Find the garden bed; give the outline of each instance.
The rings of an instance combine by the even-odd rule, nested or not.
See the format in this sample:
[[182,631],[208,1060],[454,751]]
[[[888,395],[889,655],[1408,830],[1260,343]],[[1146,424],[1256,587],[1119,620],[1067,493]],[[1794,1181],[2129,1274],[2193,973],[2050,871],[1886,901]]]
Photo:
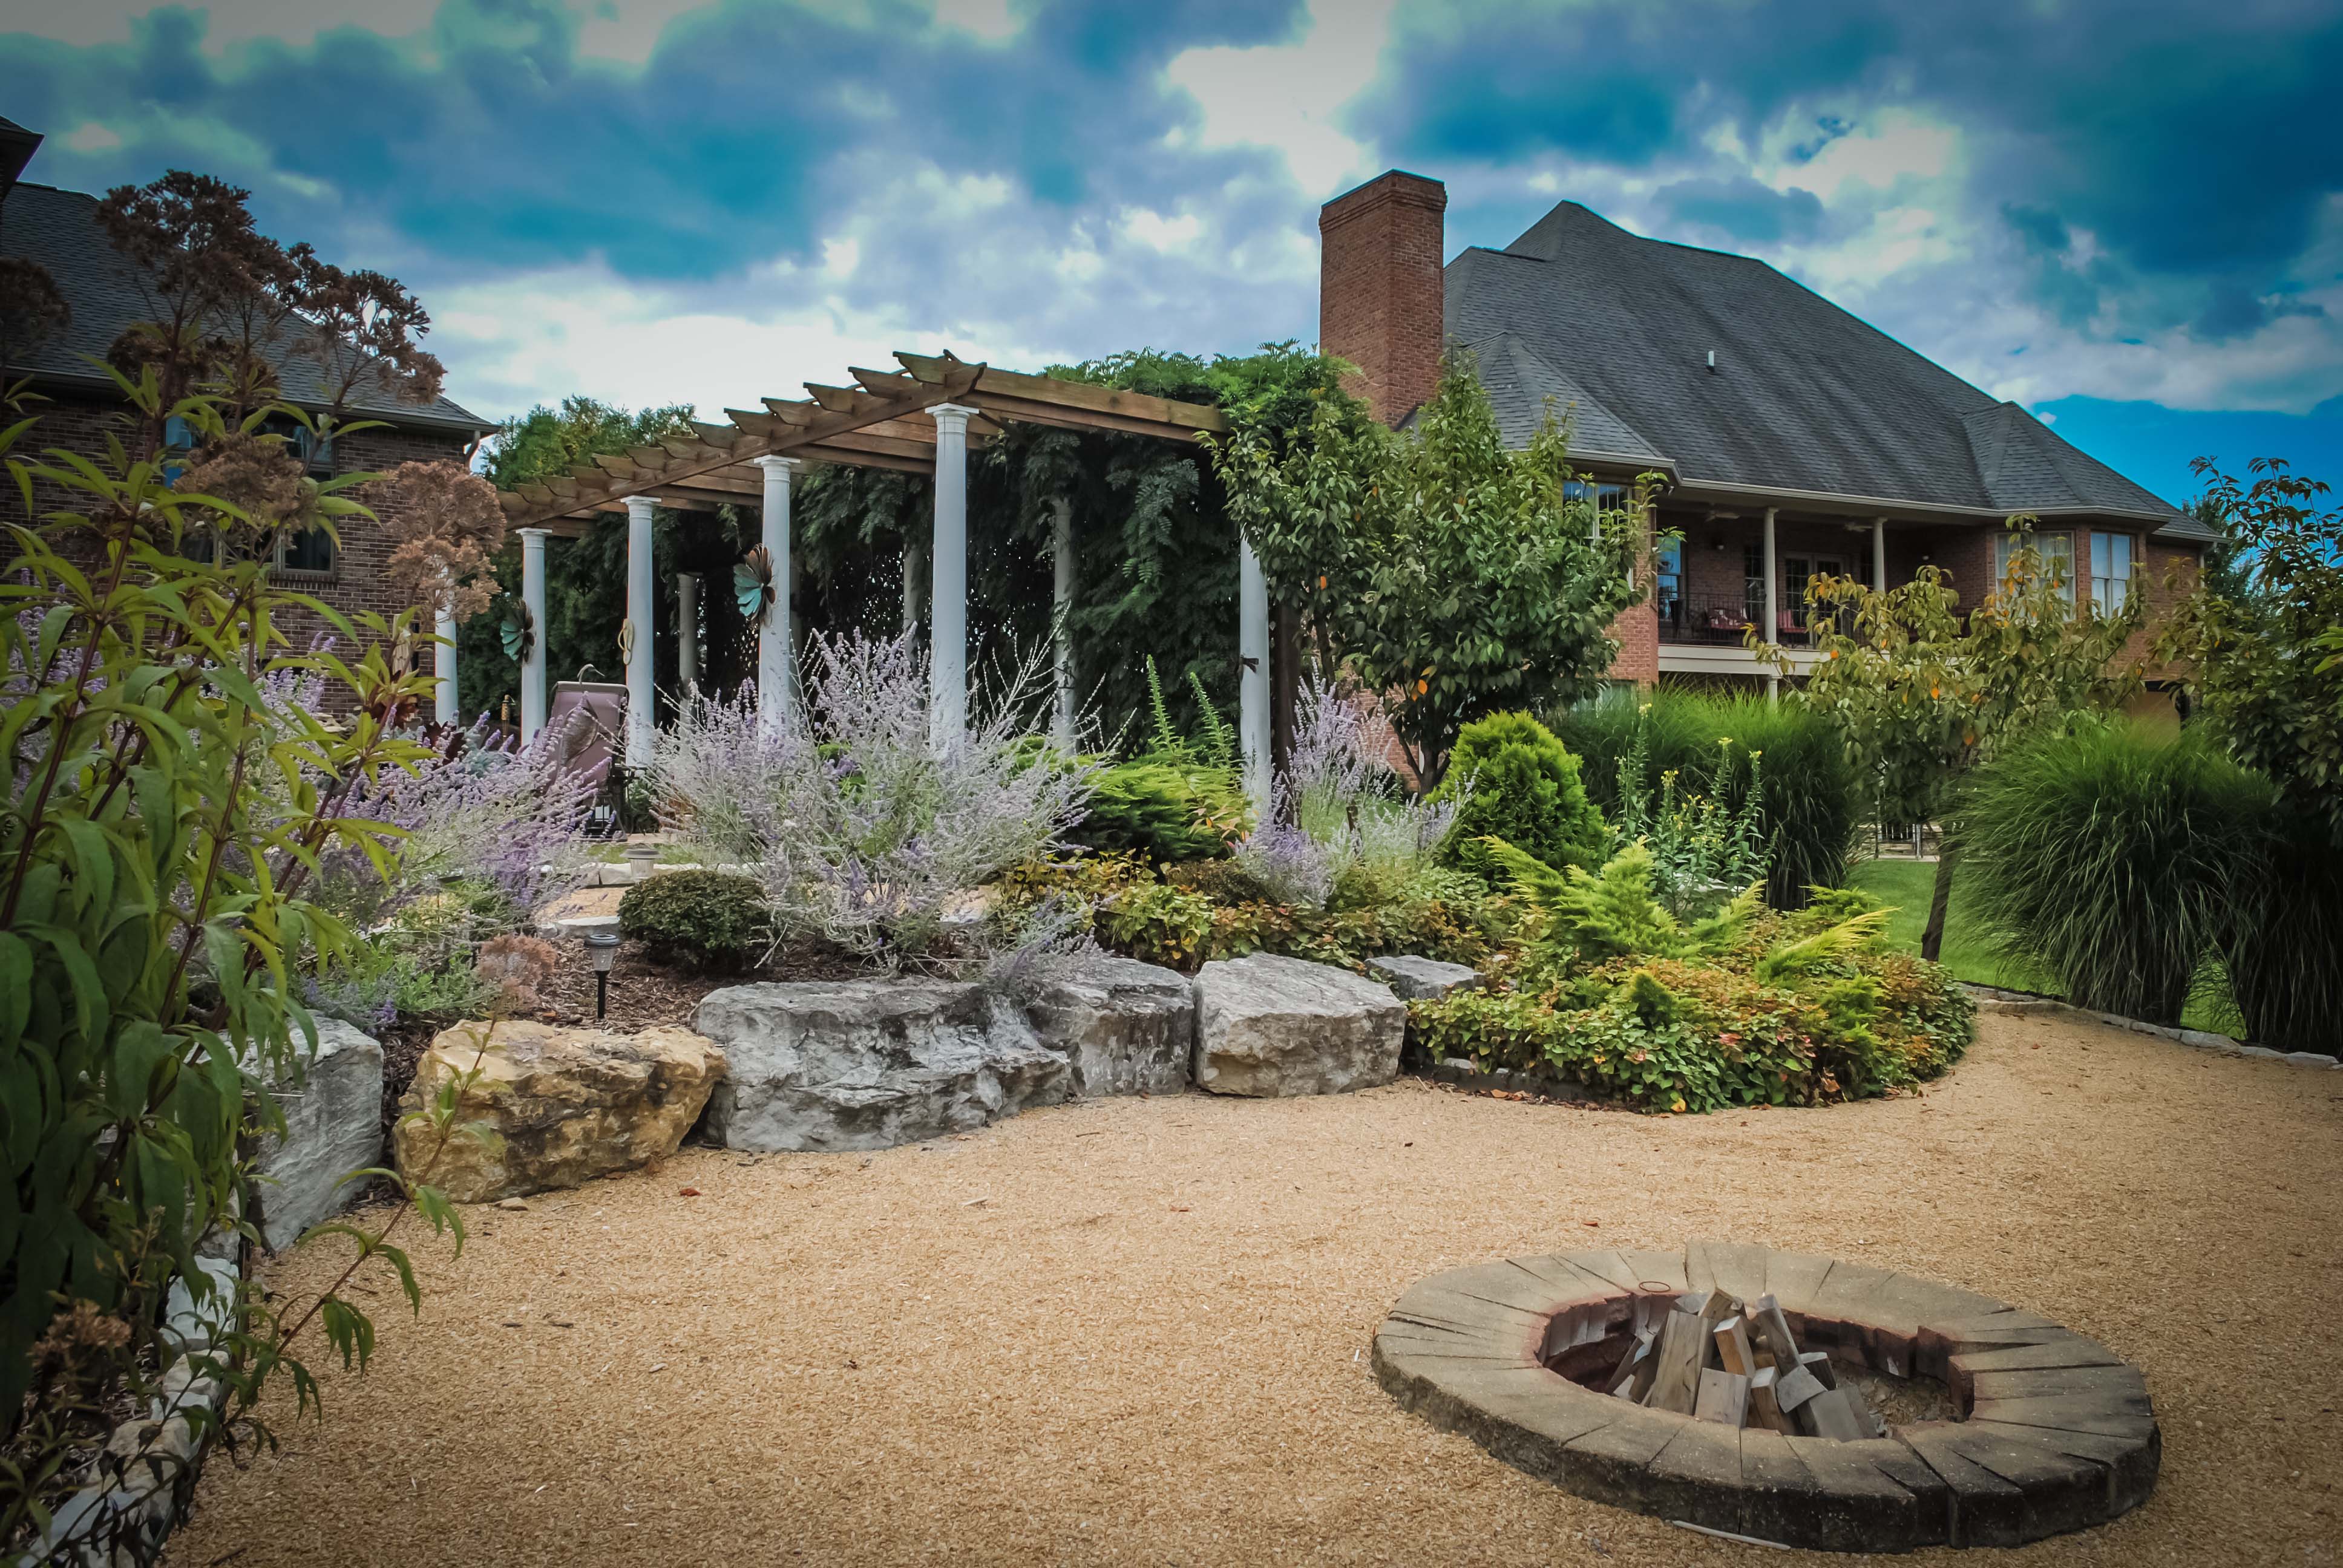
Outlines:
[[[1348,1561],[1770,1565],[1785,1560],[1571,1496],[1402,1412],[1374,1383],[1366,1359],[1373,1331],[1413,1280],[1481,1258],[1736,1236],[1952,1282],[2019,1303],[2099,1341],[2146,1372],[2167,1437],[2156,1498],[2107,1528],[2033,1548],[2041,1562],[2132,1566],[2316,1560],[2343,1529],[2343,1376],[2323,1338],[2343,1306],[2343,1273],[2323,1242],[2343,1221],[2343,1089],[2278,1064],[2231,1061],[2068,1018],[1986,1016],[1963,1063],[1922,1093],[1851,1105],[1673,1118],[1595,1114],[1438,1091],[1413,1080],[1363,1094],[1265,1102],[1194,1096],[1092,1102],[1024,1115],[975,1136],[868,1155],[751,1157],[689,1149],[661,1171],[529,1200],[527,1213],[474,1210],[463,1257],[419,1245],[424,1312],[379,1312],[380,1346],[365,1379],[322,1368],[327,1424],[290,1429],[282,1452],[210,1467],[174,1563],[238,1566],[719,1562]],[[277,1264],[271,1283],[297,1287],[324,1257]]]

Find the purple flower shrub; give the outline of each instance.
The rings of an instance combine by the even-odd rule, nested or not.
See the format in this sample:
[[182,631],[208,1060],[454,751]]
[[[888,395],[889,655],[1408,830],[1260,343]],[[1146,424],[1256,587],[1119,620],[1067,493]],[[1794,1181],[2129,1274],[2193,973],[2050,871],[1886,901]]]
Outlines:
[[884,961],[929,950],[946,933],[947,915],[962,895],[1014,866],[1049,853],[1081,815],[1094,769],[1055,753],[1025,729],[1047,667],[1036,659],[987,684],[961,737],[939,748],[929,740],[927,658],[906,638],[882,641],[850,633],[809,640],[800,701],[786,719],[762,720],[753,698],[686,697],[674,726],[657,742],[649,772],[651,791],[668,828],[699,848],[702,860],[735,864],[761,882],[779,941],[811,936]]
[[1234,851],[1239,861],[1277,901],[1322,909],[1348,873],[1364,872],[1381,885],[1396,885],[1424,869],[1455,824],[1457,802],[1428,803],[1403,794],[1387,760],[1372,698],[1340,692],[1330,683],[1314,679],[1304,682],[1299,701],[1292,757],[1274,781],[1272,818],[1243,840]]

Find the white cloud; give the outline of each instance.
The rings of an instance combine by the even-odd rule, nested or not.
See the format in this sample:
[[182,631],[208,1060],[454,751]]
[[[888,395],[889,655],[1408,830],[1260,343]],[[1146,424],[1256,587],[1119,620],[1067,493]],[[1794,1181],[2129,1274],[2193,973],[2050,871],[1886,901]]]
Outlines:
[[94,121],[83,123],[65,138],[65,145],[76,153],[94,153],[111,151],[123,146],[123,136],[107,126]]
[[1136,242],[1161,253],[1183,249],[1193,244],[1202,235],[1203,223],[1194,213],[1184,213],[1173,218],[1144,208],[1132,208],[1124,213],[1121,225],[1123,233]]
[[1193,97],[1202,111],[1203,126],[1194,145],[1207,148],[1258,145],[1279,152],[1305,194],[1329,197],[1356,176],[1372,174],[1373,149],[1348,136],[1333,123],[1341,109],[1373,82],[1396,0],[1311,0],[1309,25],[1296,42],[1243,48],[1218,46],[1188,50],[1170,62],[1167,80]]

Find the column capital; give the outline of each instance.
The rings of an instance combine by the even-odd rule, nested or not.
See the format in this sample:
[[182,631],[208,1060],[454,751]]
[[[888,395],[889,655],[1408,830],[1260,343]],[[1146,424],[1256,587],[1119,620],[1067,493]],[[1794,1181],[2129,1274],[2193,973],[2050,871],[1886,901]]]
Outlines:
[[637,495],[621,498],[631,516],[639,508],[645,512],[649,512],[658,505],[655,498]]
[[980,411],[974,407],[948,402],[932,405],[927,411],[935,419],[940,434],[948,429],[964,436],[970,417]]
[[514,530],[519,538],[530,544],[541,546],[544,540],[551,537],[551,529],[540,527],[526,527]]
[[779,472],[785,476],[792,474],[803,466],[804,459],[786,455],[769,454],[751,459],[752,464],[769,474]]

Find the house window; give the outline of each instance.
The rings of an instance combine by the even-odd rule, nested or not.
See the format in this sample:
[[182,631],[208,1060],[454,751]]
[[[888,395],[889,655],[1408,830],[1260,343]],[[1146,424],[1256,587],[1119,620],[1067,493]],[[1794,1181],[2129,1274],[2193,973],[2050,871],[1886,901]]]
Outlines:
[[2134,588],[2137,562],[2137,536],[2093,531],[2091,535],[2091,598],[2100,612],[2110,616],[2121,613]]
[[1682,542],[1680,538],[1671,538],[1659,543],[1654,553],[1655,580],[1654,599],[1659,618],[1663,622],[1673,623],[1677,619],[1683,584]]
[[[2077,598],[2072,533],[2061,532],[2037,532],[2031,537],[2041,559],[2041,571],[2059,583],[2063,596],[2071,606]],[[2021,546],[2022,537],[2015,531],[2005,531],[1996,536],[1994,545],[1995,592],[2006,583],[2012,562]]]
[[332,537],[324,528],[314,528],[279,536],[276,548],[276,566],[287,572],[328,573],[334,569],[334,553]]
[[1622,484],[1590,484],[1580,479],[1565,480],[1563,489],[1565,501],[1575,501],[1592,498],[1595,505],[1595,516],[1590,530],[1590,540],[1600,542],[1604,514],[1627,512],[1630,508],[1629,487]]

